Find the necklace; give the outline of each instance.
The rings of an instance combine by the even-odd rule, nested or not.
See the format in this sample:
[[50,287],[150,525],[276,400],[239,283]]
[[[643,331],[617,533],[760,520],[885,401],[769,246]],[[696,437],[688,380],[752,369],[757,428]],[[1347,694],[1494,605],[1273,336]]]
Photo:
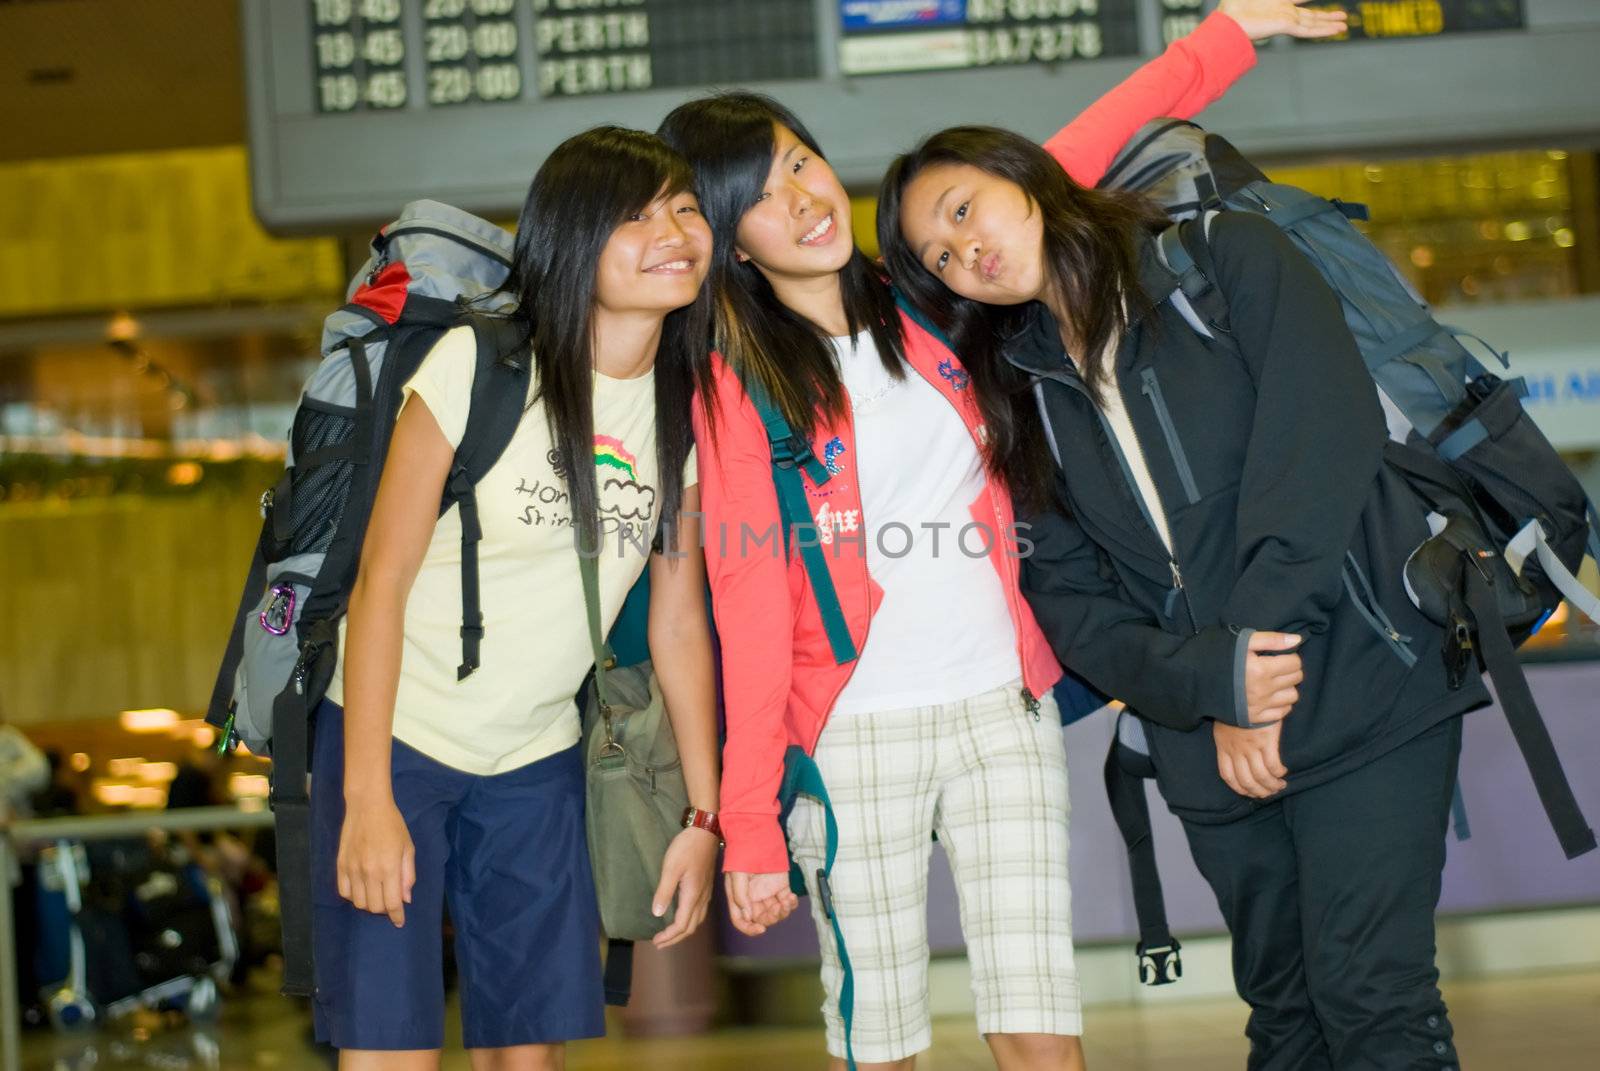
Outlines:
[[859,414],[869,412],[876,408],[887,396],[902,386],[904,381],[891,378],[887,382],[876,389],[859,396],[853,392],[849,392],[851,409],[855,413]]

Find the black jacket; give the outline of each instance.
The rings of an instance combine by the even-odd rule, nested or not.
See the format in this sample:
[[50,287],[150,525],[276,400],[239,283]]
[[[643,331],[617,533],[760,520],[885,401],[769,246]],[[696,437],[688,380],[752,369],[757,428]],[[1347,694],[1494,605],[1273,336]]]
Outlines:
[[1022,586],[1062,663],[1145,718],[1159,784],[1172,810],[1191,821],[1227,821],[1249,812],[1254,802],[1230,791],[1218,775],[1210,720],[1247,723],[1242,682],[1246,644],[1255,629],[1300,633],[1305,675],[1299,701],[1284,723],[1281,747],[1290,792],[1324,782],[1387,751],[1446,718],[1489,701],[1476,675],[1455,691],[1447,686],[1440,629],[1416,612],[1404,589],[1403,563],[1429,533],[1424,508],[1402,477],[1382,461],[1387,432],[1378,396],[1333,293],[1315,269],[1267,219],[1246,213],[1223,213],[1206,239],[1187,224],[1186,246],[1208,269],[1226,301],[1227,317],[1204,339],[1167,298],[1177,281],[1161,262],[1153,239],[1140,239],[1140,282],[1154,309],[1133,322],[1119,344],[1114,373],[1170,526],[1175,549],[1170,557],[1133,486],[1126,461],[1060,342],[1055,321],[1044,311],[1006,346],[1007,360],[1034,376],[1036,393],[1059,463],[1062,508],[1029,518],[1034,546],[1023,567]]

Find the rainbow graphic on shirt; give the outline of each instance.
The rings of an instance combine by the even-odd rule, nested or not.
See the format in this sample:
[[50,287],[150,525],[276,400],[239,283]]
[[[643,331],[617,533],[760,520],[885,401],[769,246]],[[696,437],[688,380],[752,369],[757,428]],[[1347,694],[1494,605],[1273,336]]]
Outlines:
[[597,467],[609,467],[619,470],[630,480],[637,480],[636,464],[638,460],[626,448],[620,440],[610,436],[596,435],[594,439],[594,447],[595,463]]

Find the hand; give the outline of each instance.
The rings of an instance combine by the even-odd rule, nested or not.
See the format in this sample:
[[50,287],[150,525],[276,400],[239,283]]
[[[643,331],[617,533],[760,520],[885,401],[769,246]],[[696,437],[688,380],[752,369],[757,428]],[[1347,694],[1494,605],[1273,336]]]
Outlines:
[[1298,686],[1304,679],[1302,661],[1299,653],[1279,653],[1293,651],[1302,641],[1302,637],[1283,633],[1258,631],[1249,638],[1246,658],[1245,684],[1248,719],[1254,726],[1278,722],[1288,715],[1299,697]]
[[719,841],[716,836],[702,828],[683,829],[671,842],[664,858],[661,879],[653,897],[653,914],[663,917],[676,894],[677,910],[672,922],[652,939],[652,944],[659,949],[670,947],[694,933],[708,913]]
[[1232,18],[1252,41],[1260,41],[1278,34],[1285,34],[1299,38],[1322,38],[1335,36],[1346,32],[1347,13],[1341,10],[1320,10],[1301,7],[1308,0],[1221,0],[1218,10]]
[[739,931],[749,936],[760,936],[769,927],[783,920],[798,906],[798,897],[790,890],[788,873],[752,873],[732,872],[725,876],[731,921]]
[[1213,726],[1219,774],[1228,787],[1238,794],[1263,800],[1285,788],[1287,771],[1279,756],[1281,722],[1258,728],[1241,728],[1214,721]]
[[338,893],[356,907],[377,914],[387,914],[396,928],[404,926],[404,904],[410,903],[415,882],[415,851],[404,820],[391,797],[375,802],[348,802],[340,836],[336,865]]

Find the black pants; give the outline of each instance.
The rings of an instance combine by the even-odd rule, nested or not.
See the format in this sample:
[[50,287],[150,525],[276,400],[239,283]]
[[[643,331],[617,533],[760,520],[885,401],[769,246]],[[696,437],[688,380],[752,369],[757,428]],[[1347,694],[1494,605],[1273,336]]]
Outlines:
[[1275,801],[1245,819],[1225,825],[1184,824],[1198,868],[1214,890],[1233,939],[1233,965],[1237,991],[1252,1008],[1246,1031],[1251,1043],[1249,1071],[1454,1070],[1458,1064],[1447,1013],[1437,983],[1434,914],[1440,893],[1446,831],[1460,751],[1461,719],[1455,717],[1367,765],[1329,783]]

